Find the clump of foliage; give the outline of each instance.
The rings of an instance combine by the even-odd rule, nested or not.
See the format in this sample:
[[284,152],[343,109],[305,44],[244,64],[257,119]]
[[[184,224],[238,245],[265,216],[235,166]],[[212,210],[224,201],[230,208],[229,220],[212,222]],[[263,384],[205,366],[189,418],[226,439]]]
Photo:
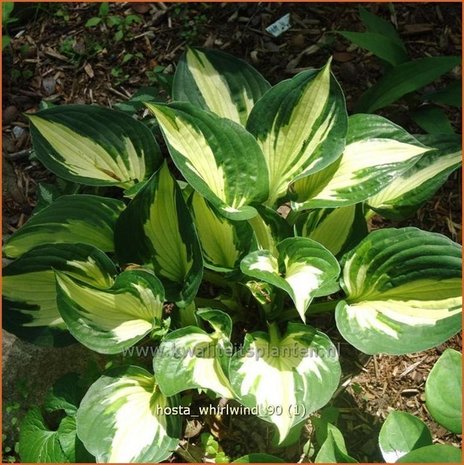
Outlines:
[[[329,403],[339,384],[341,371],[337,350],[331,339],[312,324],[314,314],[334,315],[338,331],[349,343],[366,354],[405,354],[438,346],[461,329],[461,247],[446,237],[411,227],[368,231],[365,217],[371,210],[387,218],[399,219],[411,214],[435,192],[461,163],[460,139],[454,135],[415,136],[383,117],[367,114],[347,115],[343,93],[327,62],[322,69],[305,71],[272,87],[252,66],[222,52],[189,48],[177,65],[171,103],[145,103],[159,125],[154,130],[125,113],[96,106],[70,105],[54,107],[29,115],[35,156],[59,178],[101,191],[66,195],[43,188],[40,208],[5,244],[4,253],[11,261],[4,269],[4,326],[12,333],[39,344],[65,345],[76,340],[100,354],[138,354],[137,349],[152,348],[152,362],[113,367],[96,380],[84,394],[53,395],[47,411],[64,410],[66,414],[51,433],[40,409],[33,410],[24,423],[20,451],[23,461],[78,461],[83,448],[100,462],[160,462],[176,451],[182,430],[181,392],[200,389],[214,399],[233,400],[272,425],[281,445],[314,413]],[[328,422],[321,423],[316,461],[351,461],[340,432]],[[222,461],[229,459],[206,434],[206,452]],[[160,132],[170,154],[166,160],[154,135]]]
[[127,34],[132,24],[142,22],[141,16],[132,14],[125,16],[109,15],[110,10],[108,2],[102,2],[99,8],[98,16],[91,17],[84,26],[88,28],[93,28],[104,25],[108,29],[112,31],[114,30],[113,40],[117,42],[121,41]]
[[[432,56],[411,60],[408,54],[407,46],[392,23],[360,7],[359,12],[360,19],[366,28],[365,32],[337,31],[345,38],[376,56],[380,61],[384,70],[382,77],[367,90],[360,98],[355,107],[357,112],[373,112],[396,102],[403,97],[407,99],[409,112],[408,116],[417,124],[429,134],[453,134],[454,130],[441,105],[461,107],[461,80],[455,80],[443,88],[436,91],[421,92],[423,88],[462,63],[460,56]],[[391,8],[395,9],[392,3]]]

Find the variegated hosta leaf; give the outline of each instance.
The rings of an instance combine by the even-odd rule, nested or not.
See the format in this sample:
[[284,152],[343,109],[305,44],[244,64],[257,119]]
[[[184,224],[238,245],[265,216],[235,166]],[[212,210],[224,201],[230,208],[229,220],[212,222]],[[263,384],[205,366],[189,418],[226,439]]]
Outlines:
[[266,204],[271,205],[280,197],[285,194],[290,183],[300,177],[320,170],[330,164],[340,156],[344,147],[347,128],[347,116],[343,94],[338,83],[331,74],[330,62],[320,70],[305,71],[276,85],[259,100],[251,112],[246,128],[256,137],[265,157],[269,174],[269,197]]
[[241,269],[244,274],[271,284],[287,292],[292,299],[301,318],[305,322],[305,313],[313,297],[326,295],[332,292],[333,285],[338,277],[340,270],[338,262],[328,250],[320,244],[308,238],[295,237],[286,239],[278,244],[279,258],[274,257],[268,250],[258,250],[247,255],[241,262]]
[[67,275],[62,272],[57,272],[57,302],[59,311],[71,334],[81,343],[96,352],[108,354],[118,353],[132,346],[153,330],[162,329],[162,314],[164,298],[164,290],[161,283],[151,271],[145,270],[128,270],[119,275],[111,288],[104,289],[91,286]]
[[197,316],[210,323],[215,331],[209,334],[195,326],[189,326],[172,332],[164,338],[153,360],[155,374],[161,390],[165,395],[170,396],[185,390],[195,388],[210,389],[223,397],[234,398],[227,376],[228,362],[232,353],[232,347],[230,341],[232,322],[229,316],[222,311],[210,309],[201,309],[197,311]]
[[422,155],[431,149],[423,145],[406,131],[385,118],[377,115],[356,114],[349,117],[346,145],[342,155],[337,161],[315,174],[298,180],[292,187],[297,199],[292,203],[292,207],[297,210],[309,208],[315,208],[347,206],[363,201],[377,192],[389,182],[407,170],[419,160]]
[[114,252],[114,226],[117,218],[124,208],[124,203],[119,200],[91,195],[67,195],[59,198],[50,205],[32,216],[27,223],[14,234],[6,243],[3,249],[6,256],[16,258],[35,247],[43,244],[62,243],[85,243],[96,247],[105,252]]
[[432,444],[432,437],[430,432],[425,423],[418,418],[406,412],[396,411],[391,411],[382,426],[379,435],[379,447],[383,457],[387,463],[395,463],[402,457],[412,451]]
[[77,244],[55,244],[36,247],[9,264],[3,270],[3,323],[6,330],[22,338],[41,345],[63,345],[73,340],[70,336],[57,308],[55,270],[65,272],[70,276],[92,285],[102,287],[108,287],[112,285],[116,270],[110,259],[102,252],[89,245]]
[[332,209],[318,209],[310,211],[309,213],[298,218],[296,225],[296,230],[299,236],[307,237],[318,242],[328,249],[333,255],[338,255],[352,248],[362,239],[367,235],[368,231],[362,204],[348,206]]
[[461,247],[444,236],[409,227],[400,229],[383,229],[371,233],[353,250],[344,257],[342,286],[347,295],[346,300],[339,303],[336,309],[336,320],[339,331],[346,340],[360,350],[368,354],[382,353],[401,354],[425,350],[442,343],[461,330]]
[[250,247],[252,231],[248,223],[244,222],[231,221],[220,215],[214,210],[202,196],[195,192],[191,198],[191,208],[196,229],[201,246],[206,267],[218,271],[229,271],[236,268],[243,255],[247,253]]
[[189,103],[173,103],[169,105],[146,104],[156,117],[161,128],[172,158],[177,167],[191,186],[210,202],[222,215],[235,220],[243,220],[256,216],[256,211],[250,204],[263,202],[268,196],[268,177],[264,157],[254,137],[241,126],[234,122],[198,108]]
[[115,247],[117,256],[120,262],[124,264],[132,263],[152,267],[164,286],[167,299],[175,302],[180,306],[184,306],[193,300],[201,282],[203,266],[200,247],[190,214],[186,205],[179,187],[171,175],[165,162],[159,172],[155,174],[139,192],[120,216],[116,224],[115,235]]
[[88,185],[111,185],[127,188],[149,177],[159,166],[162,160],[159,147],[152,133],[144,124],[121,112],[100,107],[87,105],[66,105],[52,108],[28,115],[31,125],[31,133],[35,153],[41,162],[52,172],[64,179]]
[[219,116],[230,119],[245,126],[249,114],[255,104],[271,86],[254,68],[244,61],[226,53],[220,51],[195,48],[189,48],[178,63],[173,84],[173,100],[178,101],[187,101],[200,108],[211,111]]
[[173,413],[173,409],[179,407],[180,400],[177,396],[168,398],[161,393],[153,375],[144,369],[136,366],[117,367],[105,373],[91,386],[81,402],[77,415],[77,433],[87,450],[95,456],[97,462],[112,463],[156,463],[167,459],[177,447],[181,431],[181,417]]
[[230,368],[230,378],[233,389],[241,403],[250,408],[257,408],[259,417],[276,425],[279,432],[280,442],[284,440],[291,428],[306,418],[313,412],[323,407],[331,398],[339,383],[341,372],[336,348],[326,335],[309,326],[296,323],[289,323],[286,334],[281,338],[275,325],[271,325],[269,335],[261,332],[249,334],[245,337],[244,347],[232,357]]
[[291,227],[284,218],[279,215],[276,211],[263,205],[257,206],[257,209],[259,214],[256,216],[248,220],[253,230],[258,249],[264,249],[269,251],[276,257],[278,256],[277,245],[280,241],[293,235]]
[[394,219],[401,219],[411,215],[424,203],[435,194],[451,173],[461,165],[462,152],[461,147],[461,140],[459,136],[441,135],[418,135],[416,139],[434,149],[423,156],[415,165],[398,177],[367,201],[369,207],[384,217]]

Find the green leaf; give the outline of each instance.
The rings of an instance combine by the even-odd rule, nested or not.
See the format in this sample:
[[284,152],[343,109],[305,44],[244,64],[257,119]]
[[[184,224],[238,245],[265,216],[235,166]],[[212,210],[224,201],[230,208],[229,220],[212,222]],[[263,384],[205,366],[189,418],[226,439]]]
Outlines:
[[82,187],[78,184],[70,181],[67,181],[61,178],[57,178],[53,183],[39,183],[37,187],[37,203],[33,211],[33,215],[37,213],[50,205],[61,196],[70,195],[74,195],[81,191]]
[[284,239],[294,236],[293,235],[292,229],[287,221],[274,210],[261,204],[257,209],[259,214],[256,216],[248,220],[248,222],[252,227],[256,241],[257,248],[270,251],[273,256],[278,257],[277,244]]
[[369,32],[374,33],[378,33],[394,41],[405,49],[404,44],[399,35],[397,31],[391,22],[387,21],[380,17],[370,12],[366,9],[362,7],[359,7],[360,18],[363,23],[366,27]]
[[269,454],[265,453],[251,453],[238,458],[231,463],[284,463],[284,460]]
[[14,2],[2,2],[2,23],[5,24],[7,23],[12,11],[13,11],[14,7]]
[[389,63],[394,66],[401,64],[408,60],[408,56],[403,45],[401,45],[395,40],[389,38],[378,32],[360,32],[336,31],[341,35],[358,46],[369,51],[379,58]]
[[140,23],[142,22],[142,18],[138,15],[131,14],[133,15],[126,15],[124,21],[126,25],[129,25],[135,23]]
[[8,35],[3,34],[2,37],[2,50],[6,48],[6,47],[10,45],[11,41],[11,37]]
[[45,167],[62,178],[88,185],[129,187],[148,178],[160,165],[162,160],[159,147],[152,133],[144,124],[121,112],[100,107],[87,105],[63,105],[28,115],[35,154]]
[[461,330],[461,247],[444,236],[409,227],[400,229],[383,229],[372,232],[353,250],[344,256],[341,286],[346,293],[346,299],[337,305],[335,317],[338,329],[347,341],[361,351],[368,354],[384,353],[391,354],[402,354],[425,350],[442,343]]
[[99,10],[99,14],[101,17],[105,17],[108,15],[109,11],[109,3],[107,2],[102,2],[100,5]]
[[102,289],[94,286],[90,286],[60,272],[57,273],[57,302],[59,311],[71,334],[80,342],[87,347],[99,353],[112,354],[121,352],[135,344],[151,332],[162,328],[162,314],[164,298],[164,290],[161,283],[152,272],[145,270],[130,270],[120,273],[111,288]]
[[115,42],[117,42],[121,41],[124,37],[124,30],[122,29],[120,29],[116,31],[113,38]]
[[292,299],[301,318],[305,322],[305,312],[314,297],[325,295],[324,288],[330,287],[338,277],[340,270],[338,262],[332,254],[324,247],[311,239],[297,237],[286,239],[278,244],[279,258],[274,257],[268,250],[258,250],[247,255],[241,262],[241,269],[244,274],[268,283],[285,291]]
[[[37,213],[45,208],[49,206],[58,198],[63,195],[62,189],[53,184],[45,183],[39,183],[37,187],[37,203],[35,208],[33,214]],[[68,186],[72,185],[74,183],[68,183],[63,180]]]
[[105,252],[114,252],[114,228],[116,220],[124,208],[124,203],[118,200],[90,195],[70,195],[60,197],[54,202],[31,217],[27,223],[8,239],[3,249],[6,256],[16,258],[35,247],[46,244],[63,243],[80,243],[92,245]]
[[121,264],[127,264],[134,263],[148,267],[152,267],[165,288],[167,300],[176,302],[180,306],[184,306],[193,300],[201,282],[203,266],[200,247],[193,223],[179,187],[171,175],[165,162],[162,167],[135,196],[126,209],[120,216],[116,224],[115,235],[115,248],[118,259]]
[[118,26],[122,24],[124,22],[124,18],[117,15],[112,15],[108,17],[107,21],[107,25],[110,27]]
[[268,177],[264,157],[255,139],[241,126],[234,122],[203,110],[198,109],[189,103],[173,103],[168,106],[164,105],[146,104],[156,117],[161,128],[172,158],[177,167],[189,184],[204,197],[225,217],[236,220],[243,220],[256,216],[256,210],[249,204],[260,203],[266,199],[268,194]]
[[429,92],[424,94],[424,99],[434,103],[442,104],[456,107],[461,109],[462,103],[462,94],[461,81],[459,80],[453,82],[444,88],[433,92]]
[[455,56],[439,56],[435,57],[426,57],[400,64],[388,72],[375,84],[362,95],[355,108],[356,113],[371,113],[392,103],[405,95],[421,88],[432,82],[440,76],[448,72],[461,63],[461,57]]
[[299,236],[306,237],[319,243],[328,249],[335,256],[339,255],[355,246],[362,239],[366,236],[368,232],[367,225],[361,204],[332,209],[318,209],[309,211],[306,215],[299,217],[295,225],[296,231]]
[[363,201],[377,192],[387,183],[414,165],[429,148],[423,145],[406,131],[385,118],[375,115],[360,114],[350,116],[345,149],[341,157],[331,165],[320,171],[297,181],[293,186],[296,198],[292,203],[292,207],[297,210],[312,208],[347,206]]
[[218,310],[206,309],[197,310],[198,316],[212,325],[215,330],[211,335],[195,326],[188,326],[172,332],[164,338],[153,360],[155,375],[162,393],[167,396],[171,396],[185,390],[194,388],[209,389],[221,396],[227,398],[235,398],[226,375],[228,361],[232,353],[232,347],[229,339],[232,327],[232,321],[228,315]]
[[275,324],[271,325],[270,334],[259,332],[246,334],[243,348],[232,357],[229,374],[232,386],[239,400],[244,406],[255,409],[259,417],[276,425],[280,436],[280,442],[284,441],[291,428],[305,419],[313,412],[321,408],[329,401],[338,385],[341,373],[336,348],[326,335],[309,326],[296,323],[289,323],[286,333],[281,337]]
[[389,463],[397,462],[403,456],[416,449],[432,444],[432,437],[430,432],[426,425],[418,418],[406,412],[393,411],[390,412],[379,433],[379,444],[382,455],[385,461]]
[[461,140],[459,136],[450,136],[442,135],[438,136],[426,135],[417,136],[420,141],[433,149],[422,157],[415,165],[391,182],[367,201],[369,207],[384,217],[392,219],[402,219],[411,215],[432,196],[445,182],[450,174],[461,165]]
[[218,214],[210,204],[201,196],[195,192],[190,199],[190,204],[196,229],[200,242],[206,267],[218,271],[230,271],[238,267],[240,261],[249,250],[251,241],[252,231],[249,225],[245,222],[231,221]]
[[280,82],[265,94],[253,108],[247,124],[247,129],[256,137],[264,155],[269,174],[269,197],[266,204],[271,205],[286,192],[290,183],[298,178],[320,170],[336,160],[341,154],[344,147],[347,128],[347,116],[344,97],[339,85],[331,73],[330,60],[322,70],[303,71],[291,79]]
[[75,416],[67,416],[60,422],[58,433],[58,439],[61,447],[69,462],[74,463],[94,463],[95,459],[85,448],[77,436],[76,425],[76,420]]
[[57,431],[51,430],[46,423],[38,407],[35,407],[27,413],[21,424],[19,442],[19,455],[23,463],[66,463],[70,461],[60,444],[60,426]]
[[101,23],[102,19],[99,17],[92,17],[85,23],[85,27],[90,27],[88,28],[94,27]]
[[437,463],[441,464],[446,463],[462,463],[462,453],[460,449],[449,445],[441,444],[434,444],[420,448],[413,451],[400,458],[397,463]]
[[84,393],[81,394],[81,388],[79,384],[79,375],[76,373],[68,373],[57,380],[47,394],[44,404],[44,407],[47,412],[54,412],[60,410],[64,410],[67,415],[74,415],[77,411],[78,406]]
[[[335,425],[337,421],[340,413],[338,408],[329,405],[325,407],[318,412],[320,416],[312,416],[310,419],[312,426],[314,427],[316,440],[319,446],[322,446],[326,440],[328,435],[329,427]],[[343,439],[343,437],[338,429],[332,428],[332,433],[336,436],[341,435]],[[341,440],[339,444],[342,444]],[[344,450],[346,451],[346,447]],[[343,444],[344,446],[344,439]]]
[[91,386],[82,401],[77,414],[77,430],[78,436],[85,446],[96,458],[97,462],[118,463],[136,463],[159,462],[167,459],[177,446],[181,432],[181,418],[177,414],[167,414],[180,404],[180,399],[176,397],[167,398],[161,394],[154,378],[148,371],[136,366],[126,366],[108,371]]
[[315,463],[359,463],[355,459],[349,456],[347,452],[344,439],[341,432],[334,425],[328,424],[327,436],[318,453],[315,459]]
[[55,244],[39,246],[33,249],[9,264],[3,270],[3,324],[5,329],[21,338],[40,345],[65,345],[75,341],[70,336],[57,308],[55,271],[62,271],[79,280],[95,286],[108,287],[112,285],[116,269],[110,259],[102,252],[88,245],[80,244]]
[[450,431],[457,434],[461,434],[462,430],[462,354],[454,349],[447,349],[440,357],[432,369],[426,381],[425,389],[426,405],[429,412],[435,420]]
[[444,110],[438,107],[432,106],[424,106],[412,113],[411,118],[425,131],[430,134],[454,134],[454,130]]
[[246,62],[224,52],[197,48],[190,48],[182,56],[178,62],[173,84],[173,100],[178,101],[187,101],[202,109],[211,111],[221,117],[227,118],[245,126],[249,114],[254,105],[270,87],[269,83],[251,66]]

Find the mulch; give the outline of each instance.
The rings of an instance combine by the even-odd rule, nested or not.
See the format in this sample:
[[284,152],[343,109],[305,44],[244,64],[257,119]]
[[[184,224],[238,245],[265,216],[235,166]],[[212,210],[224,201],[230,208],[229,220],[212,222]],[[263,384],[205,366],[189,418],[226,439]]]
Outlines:
[[[141,86],[157,87],[161,96],[166,94],[166,84],[180,55],[189,44],[220,49],[248,60],[273,84],[306,68],[323,66],[329,56],[333,56],[333,71],[345,92],[349,111],[365,90],[382,75],[382,67],[376,58],[332,32],[338,30],[363,31],[356,4],[226,3],[209,4],[205,3],[180,4],[162,3],[138,4],[120,3],[111,4],[109,14],[124,18],[136,14],[138,19],[124,28],[122,40],[114,40],[119,27],[105,24],[92,28],[84,26],[88,20],[99,15],[97,3],[26,4],[20,12],[21,21],[9,29],[12,36],[11,48],[3,54],[3,235],[11,234],[25,222],[35,206],[37,183],[55,179],[37,161],[28,157],[31,143],[26,119],[22,113],[36,111],[42,101],[56,104],[95,103],[111,107],[116,103],[126,101]],[[424,404],[424,384],[426,376],[445,347],[461,348],[461,337],[455,337],[444,345],[424,352],[397,357],[382,355],[369,357],[343,345],[341,351],[346,383],[334,403],[341,411],[340,425],[348,441],[349,452],[361,461],[381,460],[375,440],[381,423],[391,409],[403,410],[422,418],[432,430],[435,442],[460,443],[460,437],[448,433],[430,419]],[[461,8],[459,4],[396,4],[390,8],[384,4],[371,3],[363,6],[396,24],[411,57],[461,54]],[[458,171],[415,216],[403,222],[390,222],[374,216],[371,228],[411,225],[442,233],[461,243],[461,175]],[[233,456],[269,448],[268,425],[256,419],[235,419],[229,430],[234,437],[224,439],[224,448]],[[421,131],[408,117],[409,100],[405,99],[380,112],[414,133]],[[264,29],[287,13],[291,14],[292,28],[277,38],[271,37]],[[455,108],[446,110],[457,132],[461,132],[461,114]],[[460,77],[460,70],[454,70],[452,74],[437,81],[427,89],[432,90]],[[298,449],[284,452],[287,460],[299,460]],[[329,329],[332,323],[326,321],[321,324]]]

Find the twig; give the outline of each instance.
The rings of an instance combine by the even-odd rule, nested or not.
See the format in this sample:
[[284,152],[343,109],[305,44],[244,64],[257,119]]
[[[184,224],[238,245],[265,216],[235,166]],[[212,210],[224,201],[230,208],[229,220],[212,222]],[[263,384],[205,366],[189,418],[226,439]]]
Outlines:
[[10,161],[16,161],[26,159],[28,158],[31,152],[31,150],[29,149],[25,149],[20,151],[12,153],[7,153],[5,154],[5,158]]
[[129,97],[116,89],[115,89],[112,87],[108,86],[108,90],[118,96],[124,99],[125,100],[129,100]]

